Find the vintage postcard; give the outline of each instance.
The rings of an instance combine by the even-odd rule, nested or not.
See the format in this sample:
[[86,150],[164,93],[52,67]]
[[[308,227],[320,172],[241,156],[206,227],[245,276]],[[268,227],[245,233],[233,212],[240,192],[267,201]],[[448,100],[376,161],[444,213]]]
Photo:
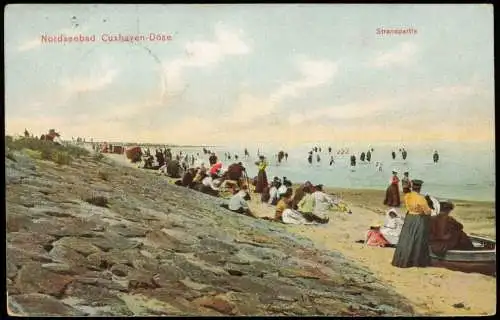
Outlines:
[[490,315],[496,313],[496,242],[493,5],[483,4],[217,4],[14,4],[5,7],[5,137],[7,266],[7,304],[10,315],[39,316],[304,316],[427,316]]

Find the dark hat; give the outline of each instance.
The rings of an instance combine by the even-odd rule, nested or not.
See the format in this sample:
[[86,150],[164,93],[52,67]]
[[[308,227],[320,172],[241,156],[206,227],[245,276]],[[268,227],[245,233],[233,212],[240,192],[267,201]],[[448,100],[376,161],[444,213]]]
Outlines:
[[450,201],[445,200],[440,202],[440,210],[441,212],[445,211],[446,212],[450,211],[454,209],[454,204]]
[[423,182],[422,180],[417,179],[413,179],[411,183],[412,183],[413,186],[422,186]]
[[323,188],[323,184],[319,184],[313,187],[317,188],[315,189],[322,190]]

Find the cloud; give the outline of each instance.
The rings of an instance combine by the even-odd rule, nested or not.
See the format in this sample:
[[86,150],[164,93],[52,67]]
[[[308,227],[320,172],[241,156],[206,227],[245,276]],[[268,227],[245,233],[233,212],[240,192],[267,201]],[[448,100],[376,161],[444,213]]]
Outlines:
[[380,68],[385,67],[393,65],[408,65],[412,60],[417,51],[417,47],[414,43],[410,42],[403,42],[397,47],[387,52],[380,52],[371,62],[372,67]]
[[457,85],[453,86],[441,86],[433,88],[433,93],[442,97],[454,98],[455,97],[463,97],[482,94],[486,92],[484,89],[469,85]]
[[[18,46],[17,51],[20,52],[24,52],[39,48],[42,44],[41,35],[39,35],[35,38],[33,38],[22,43]],[[84,28],[80,27],[81,28],[67,28],[58,30],[53,33],[45,33],[48,35],[58,35],[63,34],[67,36],[72,36],[80,34],[86,31],[88,29]]]
[[290,98],[296,98],[301,96],[311,89],[325,85],[331,81],[338,69],[336,63],[326,60],[314,60],[302,59],[297,61],[296,67],[300,73],[301,77],[296,80],[286,82],[273,91],[266,97],[258,97],[246,93],[241,95],[232,113],[226,119],[226,121],[240,124],[243,123],[249,123],[257,119],[273,114],[282,102]]
[[166,75],[164,84],[163,93],[172,92],[176,92],[182,90],[185,86],[182,76],[184,69],[189,68],[202,68],[215,65],[221,62],[226,56],[235,55],[244,55],[250,53],[250,47],[241,39],[242,31],[237,32],[232,30],[220,23],[215,26],[215,39],[212,41],[194,41],[188,42],[185,46],[185,50],[186,56],[165,63],[163,68]]
[[62,87],[71,95],[85,92],[101,90],[111,84],[116,77],[119,72],[115,69],[109,69],[107,70],[102,70],[99,74],[91,75],[87,77],[68,79],[62,81]]
[[303,60],[298,63],[298,68],[302,76],[302,78],[298,80],[285,83],[270,96],[270,101],[275,104],[277,104],[289,97],[299,97],[306,89],[320,86],[329,82],[335,74],[337,70],[337,65],[331,61],[323,60]]
[[363,102],[357,103],[351,103],[343,105],[329,107],[310,110],[306,113],[302,112],[296,112],[291,114],[288,118],[288,123],[293,126],[304,123],[313,122],[322,119],[331,120],[336,119],[341,120],[365,118],[388,110],[393,107],[396,101],[395,99],[386,99],[384,100]]

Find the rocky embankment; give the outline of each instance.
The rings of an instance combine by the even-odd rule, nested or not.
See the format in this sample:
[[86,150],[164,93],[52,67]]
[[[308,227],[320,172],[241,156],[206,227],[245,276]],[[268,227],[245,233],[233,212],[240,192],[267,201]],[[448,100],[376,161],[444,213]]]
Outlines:
[[408,302],[378,280],[367,270],[357,266],[338,253],[317,250],[310,241],[287,232],[278,224],[234,214],[219,207],[221,200],[167,183],[165,179],[131,168],[119,166],[108,160],[87,156],[62,166],[49,161],[36,160],[17,152],[6,158],[7,250],[8,305],[11,312],[31,316],[124,315],[410,315],[414,312]]

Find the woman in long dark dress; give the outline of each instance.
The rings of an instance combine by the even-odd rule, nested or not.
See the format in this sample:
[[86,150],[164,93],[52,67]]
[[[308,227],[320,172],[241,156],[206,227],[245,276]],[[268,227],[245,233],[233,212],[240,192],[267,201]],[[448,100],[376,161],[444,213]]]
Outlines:
[[257,193],[261,193],[263,192],[265,187],[269,185],[268,184],[267,175],[265,170],[267,166],[267,163],[264,156],[261,155],[259,158],[260,159],[256,164],[258,167],[258,172],[257,179],[255,187],[255,192]]
[[429,207],[425,198],[420,192],[423,181],[419,180],[412,180],[412,191],[404,195],[405,205],[408,211],[406,215],[397,246],[393,256],[392,265],[396,267],[404,268],[413,267],[425,267],[430,265],[429,239],[430,231],[430,220],[431,208]]
[[397,171],[394,170],[392,173],[393,175],[391,179],[390,184],[386,190],[386,195],[383,203],[388,206],[391,207],[399,207],[401,203],[400,199],[399,184],[399,179],[397,175]]

